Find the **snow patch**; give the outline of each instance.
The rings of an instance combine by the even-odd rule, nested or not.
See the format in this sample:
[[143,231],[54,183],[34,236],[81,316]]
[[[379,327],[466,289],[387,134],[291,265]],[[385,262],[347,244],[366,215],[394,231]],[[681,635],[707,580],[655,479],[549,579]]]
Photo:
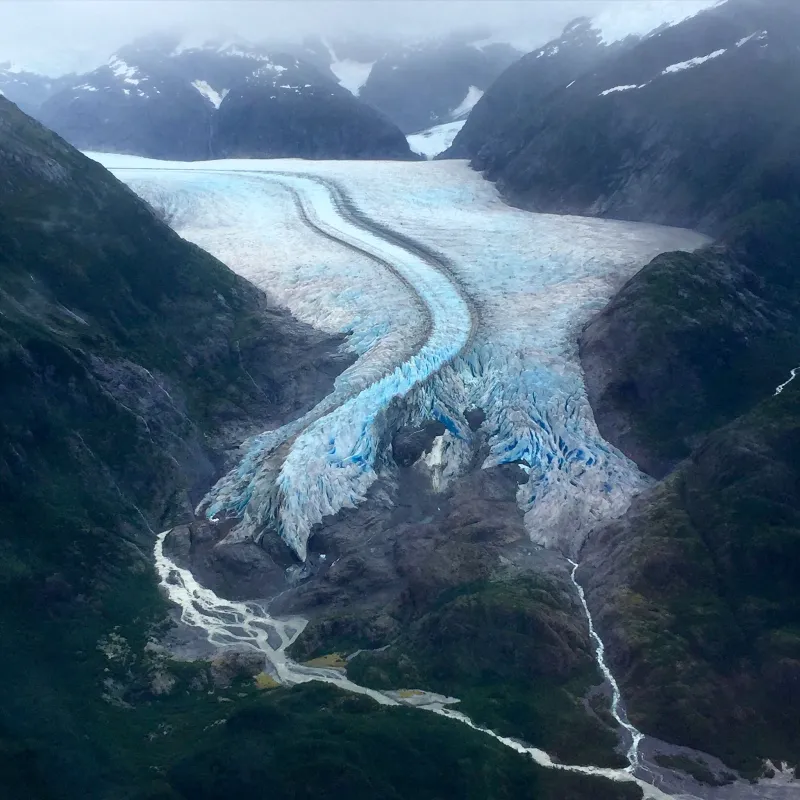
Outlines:
[[719,57],[728,51],[724,48],[715,51],[705,56],[697,57],[685,61],[670,65],[663,70],[661,74],[664,75],[678,72],[693,68],[702,64],[708,61]]
[[758,41],[765,39],[768,35],[768,31],[760,31],[752,34],[739,40],[736,44],[737,48],[741,47],[753,39],[757,37]]
[[614,93],[627,91],[636,89],[641,88],[647,84],[638,85],[634,84],[632,85],[621,85],[602,91],[598,96],[605,96]]
[[775,391],[773,396],[777,396],[782,393],[785,388],[795,379],[797,375],[800,371],[800,367],[792,368],[789,379],[777,387]]
[[218,92],[205,81],[199,80],[192,81],[192,86],[203,96],[217,109],[219,108],[222,101],[228,93],[229,89],[224,89],[221,93]]
[[548,57],[556,55],[559,53],[560,49],[559,45],[555,44],[547,47],[543,48],[537,53],[536,58]]
[[375,62],[360,62],[349,59],[334,60],[329,67],[342,87],[349,91],[355,96],[359,96],[360,91],[366,83],[370,75]]
[[462,117],[467,115],[482,97],[484,93],[481,89],[471,85],[468,90],[466,95],[459,105],[450,112],[450,116],[455,119]]
[[267,77],[267,78],[272,77],[274,86],[280,75],[287,71],[287,67],[274,64],[268,61],[253,72],[247,79],[248,82]]
[[434,126],[426,130],[407,136],[407,140],[412,151],[427,158],[431,159],[448,149],[452,144],[456,136],[465,124],[466,119]]
[[91,92],[95,92],[99,91],[97,87],[90,84],[85,83],[75,87],[75,90],[79,90]]
[[[136,67],[129,65],[124,61],[115,56],[109,60],[108,65],[112,72],[116,77],[121,78],[126,84],[137,85],[140,83],[140,79],[136,77],[139,73]],[[130,93],[126,89],[126,94]]]

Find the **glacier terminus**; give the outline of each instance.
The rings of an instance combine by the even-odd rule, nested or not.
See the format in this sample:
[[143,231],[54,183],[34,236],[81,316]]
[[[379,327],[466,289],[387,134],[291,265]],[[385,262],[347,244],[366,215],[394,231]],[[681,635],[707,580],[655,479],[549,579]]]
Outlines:
[[447,428],[426,460],[433,485],[442,488],[466,466],[473,436],[464,413],[481,408],[491,445],[483,467],[514,463],[529,476],[517,494],[532,542],[575,556],[586,534],[598,521],[621,514],[647,479],[597,432],[584,390],[574,341],[581,324],[607,301],[615,287],[654,255],[669,249],[695,249],[707,240],[697,233],[653,225],[533,214],[509,208],[461,162],[418,164],[279,161],[157,162],[131,156],[97,156],[153,205],[165,212],[176,229],[287,305],[297,317],[329,331],[345,332],[358,359],[337,381],[335,391],[300,419],[244,442],[240,462],[213,488],[201,505],[207,516],[230,515],[241,519],[235,535],[253,538],[278,534],[302,562],[315,525],[344,508],[358,506],[387,462],[386,444],[396,428],[438,420]]

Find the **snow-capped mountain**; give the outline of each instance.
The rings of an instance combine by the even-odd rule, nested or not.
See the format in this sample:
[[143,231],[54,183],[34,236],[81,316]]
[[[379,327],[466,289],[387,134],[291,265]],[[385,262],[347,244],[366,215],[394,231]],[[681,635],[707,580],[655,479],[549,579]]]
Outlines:
[[36,113],[39,119],[74,145],[86,149],[144,154],[159,158],[200,159],[210,156],[208,137],[212,108],[207,98],[190,83],[167,71],[152,68],[144,63],[138,64],[124,60],[120,55],[115,55],[104,66],[76,79],[73,85],[51,96]]
[[70,82],[69,86],[49,97],[36,112],[40,119],[80,148],[189,160],[236,153],[267,157],[276,155],[304,157],[411,157],[406,141],[397,128],[319,69],[291,54],[277,52],[264,47],[231,43],[210,43],[185,48],[177,39],[163,37],[137,42],[119,50],[105,65]]
[[568,24],[560,37],[529,53],[513,64],[499,76],[490,89],[478,102],[447,154],[457,158],[474,156],[486,142],[502,137],[505,147],[514,135],[525,136],[525,130],[521,123],[527,115],[535,112],[544,98],[557,89],[564,88],[578,76],[591,69],[620,44],[612,47],[605,44],[601,32],[589,18],[581,17]]
[[642,219],[717,231],[720,224],[757,200],[783,193],[800,166],[796,144],[800,131],[800,112],[796,100],[800,93],[800,8],[791,0],[728,0],[677,24],[660,29],[640,40],[627,40],[610,48],[589,37],[592,27],[585,28],[585,43],[567,53],[562,39],[530,55],[502,76],[476,107],[447,155],[467,156],[516,201],[543,210]]

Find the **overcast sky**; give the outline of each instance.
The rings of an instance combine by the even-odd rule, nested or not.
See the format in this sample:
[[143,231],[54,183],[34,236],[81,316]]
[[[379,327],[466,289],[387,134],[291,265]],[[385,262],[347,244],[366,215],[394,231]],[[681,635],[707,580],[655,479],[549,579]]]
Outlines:
[[556,35],[570,19],[582,14],[601,17],[610,30],[646,30],[704,5],[709,5],[715,0],[0,0],[0,63],[8,61],[17,66],[56,74],[71,70],[88,70],[103,62],[113,50],[137,37],[158,30],[182,31],[196,40],[208,37],[243,38],[253,41],[280,38],[298,39],[307,34],[333,35],[352,31],[409,37],[437,35],[454,29],[483,24],[508,33],[519,43],[533,48]]

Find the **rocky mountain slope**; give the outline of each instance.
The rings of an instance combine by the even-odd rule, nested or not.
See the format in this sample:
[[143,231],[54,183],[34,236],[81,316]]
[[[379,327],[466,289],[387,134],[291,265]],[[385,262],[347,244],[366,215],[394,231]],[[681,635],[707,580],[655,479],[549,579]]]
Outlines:
[[478,154],[489,154],[504,149],[521,147],[526,140],[529,117],[533,117],[549,95],[573,82],[577,77],[591,69],[608,55],[609,48],[603,44],[600,32],[589,18],[579,18],[567,25],[560,37],[525,55],[502,72],[476,105],[445,157],[460,158],[474,158],[476,167],[483,168],[484,162],[478,159]]
[[5,645],[0,674],[0,785],[26,787],[8,797],[106,796],[130,767],[129,708],[161,693],[159,659],[144,645],[166,616],[150,565],[154,531],[186,516],[220,469],[225,451],[247,432],[300,413],[325,392],[344,363],[335,353],[338,343],[297,322],[213,258],[174,234],[152,211],[106,171],[0,98],[0,432],[0,627]]
[[54,78],[17,67],[9,62],[0,63],[0,96],[4,96],[16,104],[27,113],[32,113],[51,96],[62,88],[72,84],[75,76],[69,75]]
[[137,66],[115,56],[105,66],[77,79],[73,85],[51,96],[36,113],[38,118],[73,144],[82,149],[140,154],[158,158],[194,160],[210,157],[209,136],[212,108],[207,99],[188,82],[174,75]]
[[[588,599],[634,723],[647,733],[713,753],[733,766],[758,773],[763,758],[797,763],[797,729],[788,713],[798,682],[797,616],[798,540],[797,386],[791,381],[776,395],[800,361],[796,320],[800,307],[799,260],[800,172],[794,141],[798,123],[795,95],[800,73],[796,44],[800,15],[794,3],[732,0],[627,48],[544,100],[540,119],[532,121],[528,141],[504,161],[494,142],[476,156],[512,197],[536,207],[694,224],[719,234],[715,243],[692,254],[663,253],[632,278],[579,336],[588,393],[602,434],[663,482],[638,497],[624,518],[595,532],[584,547],[578,578],[588,586]],[[574,88],[584,93],[570,104],[567,97]]]
[[451,122],[465,117],[492,83],[521,53],[509,44],[468,41],[456,35],[441,41],[433,41],[393,48],[373,65],[359,96],[392,119],[406,134],[414,133],[441,123]]
[[800,683],[800,602],[797,589],[800,578],[800,459],[800,387],[792,383],[778,397],[767,397],[750,412],[710,435],[674,473],[652,491],[640,497],[622,520],[597,533],[586,546],[579,577],[588,583],[589,595],[633,720],[648,733],[713,752],[732,766],[759,771],[762,757],[796,764],[800,745],[795,713]]
[[228,44],[183,48],[172,38],[148,39],[121,49],[103,66],[49,96],[35,112],[39,119],[82,149],[129,153],[167,159],[196,160],[245,152],[252,157],[284,156],[318,158],[370,157],[411,158],[411,153],[401,133],[393,124],[337,84],[334,74],[324,72],[292,55],[272,52],[262,47],[244,47]]
[[[785,0],[731,0],[618,49],[574,72],[557,72],[562,85],[554,87],[543,77],[539,83],[535,58],[517,76],[506,74],[480,103],[452,148],[452,154],[466,155],[515,202],[540,210],[609,216],[697,227],[709,232],[719,232],[724,221],[745,210],[769,191],[761,177],[774,166],[796,159],[795,141],[800,121],[794,101],[800,81],[800,57],[796,46],[800,25],[800,8]],[[538,103],[527,103],[514,117],[514,97],[526,80],[542,88]],[[494,104],[496,115],[509,121],[474,138],[470,130]]]
[[660,477],[688,455],[704,434],[740,415],[766,396],[800,360],[800,336],[796,322],[800,307],[800,278],[796,262],[800,253],[798,176],[794,201],[763,203],[731,223],[717,243],[692,254],[667,253],[658,257],[630,280],[583,332],[580,342],[587,387],[600,431],[650,473]]
[[268,63],[261,66],[241,83],[227,93],[212,121],[211,150],[216,157],[291,157],[299,155],[309,158],[411,158],[408,142],[396,126],[378,112],[361,102],[346,89],[325,78],[316,70],[296,60],[286,66]]

